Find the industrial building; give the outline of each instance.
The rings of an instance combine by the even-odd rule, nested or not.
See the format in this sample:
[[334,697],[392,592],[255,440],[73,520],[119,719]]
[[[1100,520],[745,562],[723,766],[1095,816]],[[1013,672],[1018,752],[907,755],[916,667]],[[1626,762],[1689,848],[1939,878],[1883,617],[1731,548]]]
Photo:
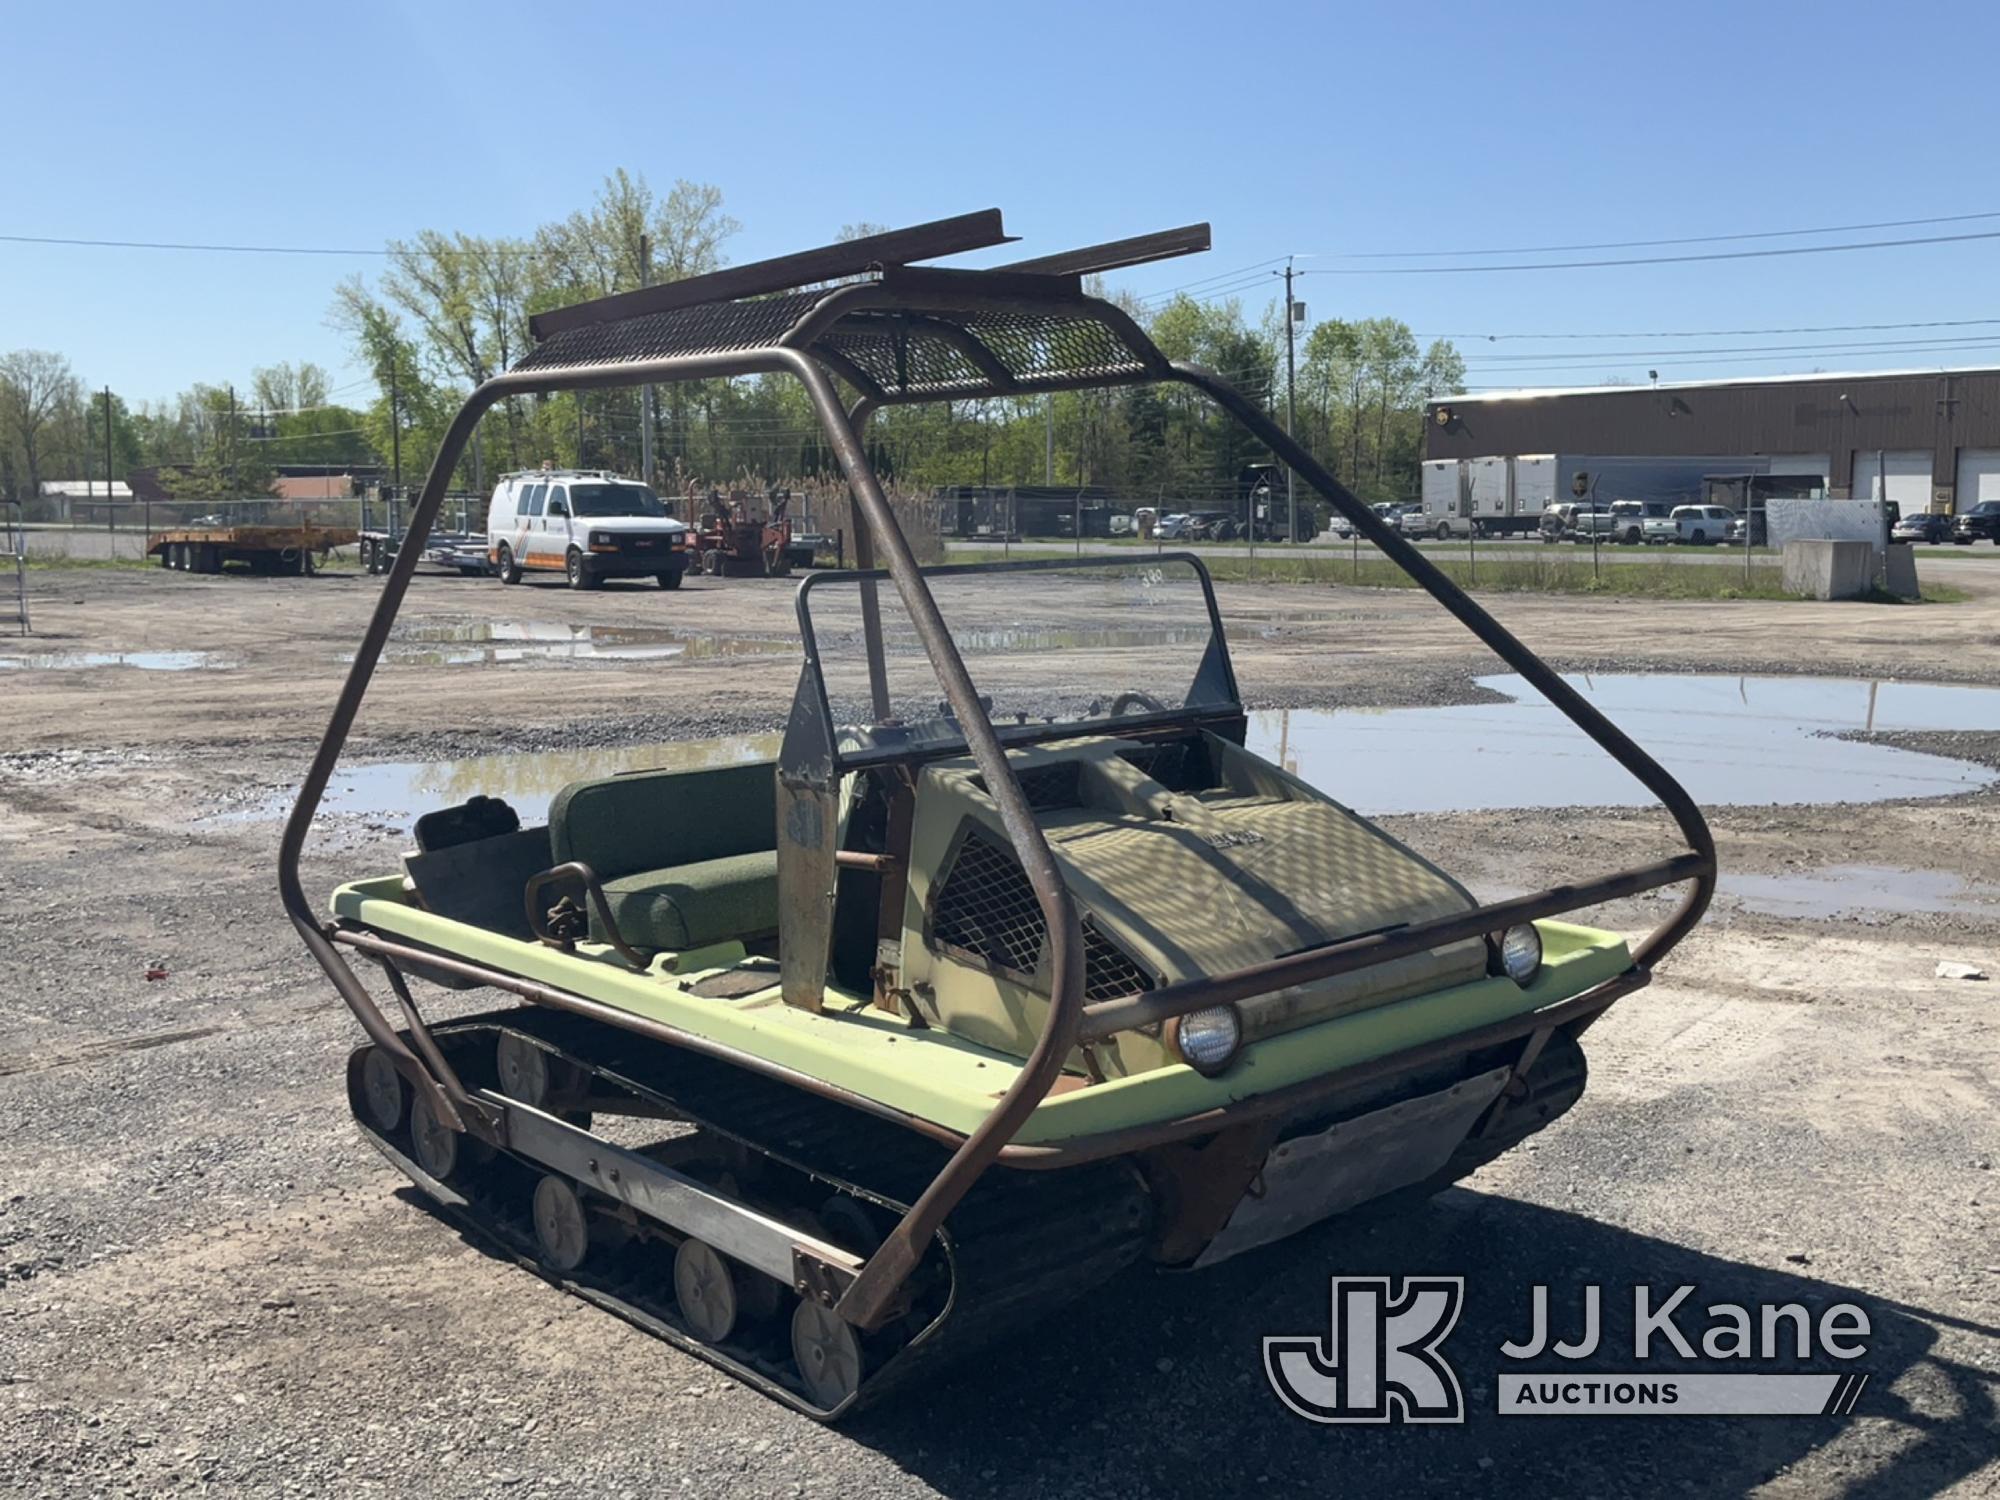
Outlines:
[[1733,455],[1726,466],[1771,474],[1821,474],[1832,498],[1887,498],[1904,510],[1964,511],[1982,500],[2000,500],[2000,368],[1756,377],[1709,382],[1510,392],[1442,397],[1427,403],[1426,460],[1471,460],[1554,454],[1619,458]]

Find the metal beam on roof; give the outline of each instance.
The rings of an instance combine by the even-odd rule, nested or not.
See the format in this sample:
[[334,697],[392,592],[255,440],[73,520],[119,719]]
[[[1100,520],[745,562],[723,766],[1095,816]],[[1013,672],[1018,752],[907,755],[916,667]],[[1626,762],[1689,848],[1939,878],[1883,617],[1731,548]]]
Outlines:
[[1089,275],[1210,250],[1211,226],[1205,222],[1006,264],[996,270],[1053,275]]
[[815,283],[1012,242],[1005,232],[1000,209],[991,209],[859,238],[642,289],[612,295],[542,313],[530,319],[530,330],[537,341],[574,328],[638,317],[686,307],[790,290]]

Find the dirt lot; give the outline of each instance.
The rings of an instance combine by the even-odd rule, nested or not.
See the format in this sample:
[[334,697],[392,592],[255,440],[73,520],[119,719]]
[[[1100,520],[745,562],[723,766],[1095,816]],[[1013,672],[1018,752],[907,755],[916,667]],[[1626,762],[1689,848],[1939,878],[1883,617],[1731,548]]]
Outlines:
[[[131,666],[0,671],[0,1120],[0,1493],[526,1493],[1104,1496],[1461,1489],[1497,1493],[1889,1495],[2000,1493],[2000,986],[1933,977],[1946,957],[2000,973],[2000,906],[1776,918],[1725,899],[1659,976],[1591,1032],[1592,1090],[1557,1127],[1430,1204],[1391,1222],[1329,1226],[1195,1277],[1135,1273],[973,1368],[847,1430],[821,1430],[480,1251],[428,1214],[349,1127],[340,1075],[359,1033],[281,918],[273,885],[276,824],[256,809],[302,769],[380,584],[358,576],[270,581],[79,569],[35,576],[33,653],[209,652],[218,670],[143,671]],[[1869,1384],[1854,1418],[1507,1421],[1492,1414],[1497,1345],[1525,1331],[1528,1287],[1573,1299],[1580,1284],[1699,1286],[1701,1301],[1856,1301],[1870,1313]],[[382,671],[357,728],[355,758],[410,758],[775,728],[798,667],[786,649],[739,644],[662,659],[448,661],[419,649]],[[1494,612],[1561,666],[1917,675],[2000,685],[2000,578],[1960,606],[1682,605],[1502,597]],[[1283,1412],[1259,1373],[1263,1335],[1325,1331],[1329,1273],[1462,1273],[1469,1306],[1449,1345],[1473,1399],[1460,1428],[1316,1428]],[[1238,586],[1221,590],[1245,696],[1256,707],[1465,702],[1490,659],[1417,594]],[[1724,868],[1765,875],[1871,863],[2000,886],[2000,794],[1860,807],[1715,809]],[[789,640],[791,589],[747,581],[589,594],[422,579],[404,618],[432,643],[494,620],[680,629],[709,644]],[[1587,810],[1391,819],[1395,830],[1483,889],[1538,886],[1660,849],[1657,819]],[[401,830],[362,816],[342,821],[311,851],[307,887],[393,867]],[[1661,908],[1640,900],[1605,910],[1605,925],[1643,932]],[[1923,739],[1999,765],[1994,735]]]

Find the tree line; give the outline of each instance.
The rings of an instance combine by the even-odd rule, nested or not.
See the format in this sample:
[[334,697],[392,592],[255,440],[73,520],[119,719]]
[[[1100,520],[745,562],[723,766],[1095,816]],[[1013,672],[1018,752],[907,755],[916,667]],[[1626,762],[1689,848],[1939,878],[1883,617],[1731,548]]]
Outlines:
[[[107,421],[114,474],[145,465],[177,466],[187,492],[261,489],[277,462],[383,464],[411,485],[422,479],[463,396],[529,350],[528,319],[548,308],[718,270],[739,227],[716,187],[681,181],[659,194],[640,175],[617,171],[588,206],[519,238],[432,231],[389,245],[384,271],[337,286],[330,315],[369,374],[361,392],[335,392],[318,366],[281,363],[256,370],[243,388],[202,382],[164,402],[135,404],[89,391],[59,355],[27,350],[0,356],[0,493],[30,497],[44,480],[103,475]],[[885,409],[869,426],[871,457],[901,487],[1053,484],[1098,487],[1142,504],[1228,504],[1245,467],[1270,456],[1190,389],[1131,387]],[[1290,395],[1298,433],[1309,449],[1366,500],[1404,500],[1416,494],[1423,401],[1461,389],[1464,362],[1447,342],[1421,347],[1406,325],[1391,317],[1320,321],[1297,344],[1295,393],[1285,391],[1284,327],[1275,301],[1253,321],[1239,299],[1199,301],[1182,294],[1153,303],[1117,298],[1170,358],[1192,360],[1220,373],[1282,418]],[[655,412],[655,484],[666,491],[824,480],[836,471],[802,391],[785,376],[767,376],[661,386]],[[543,461],[640,473],[644,414],[637,390],[508,397],[487,414],[453,481],[466,490]],[[874,231],[878,225],[848,225],[843,238]]]

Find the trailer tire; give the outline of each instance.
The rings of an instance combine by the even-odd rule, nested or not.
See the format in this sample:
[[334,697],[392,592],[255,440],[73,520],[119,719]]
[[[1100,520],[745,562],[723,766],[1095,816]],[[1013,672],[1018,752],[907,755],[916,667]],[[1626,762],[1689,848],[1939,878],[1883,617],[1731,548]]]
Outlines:
[[703,570],[707,575],[719,577],[723,575],[724,564],[722,550],[717,548],[709,550],[702,555],[702,564]]
[[1447,522],[1441,521],[1436,526],[1434,534],[1437,541],[1448,541],[1451,537],[1451,528]]

